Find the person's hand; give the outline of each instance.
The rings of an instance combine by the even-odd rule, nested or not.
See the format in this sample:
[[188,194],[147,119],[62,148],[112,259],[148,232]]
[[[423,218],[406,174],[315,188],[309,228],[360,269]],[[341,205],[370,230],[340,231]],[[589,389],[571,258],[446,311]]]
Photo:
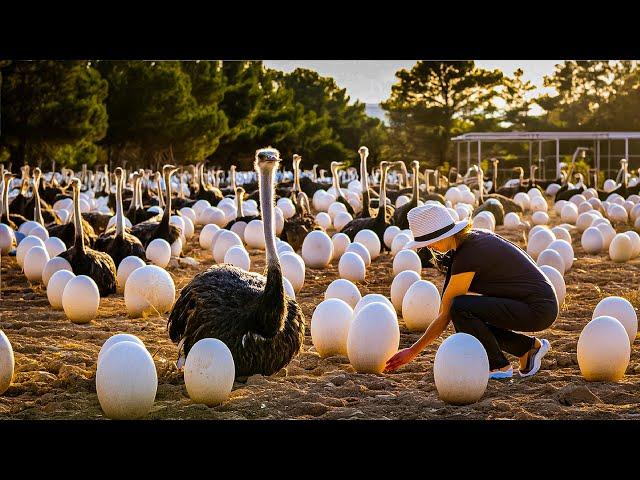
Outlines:
[[410,347],[399,351],[392,357],[388,360],[386,364],[385,371],[391,371],[397,369],[403,365],[408,363],[414,359],[418,354]]

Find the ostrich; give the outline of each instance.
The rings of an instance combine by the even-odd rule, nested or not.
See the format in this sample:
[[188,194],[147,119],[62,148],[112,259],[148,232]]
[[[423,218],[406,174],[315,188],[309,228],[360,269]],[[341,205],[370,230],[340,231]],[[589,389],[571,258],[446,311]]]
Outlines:
[[0,222],[6,224],[14,230],[18,230],[19,226],[23,223],[27,221],[27,219],[21,215],[17,214],[9,214],[9,193],[10,183],[14,176],[10,171],[4,172],[4,180],[2,210],[0,213]]
[[138,238],[126,232],[124,222],[122,193],[124,177],[122,168],[118,167],[115,172],[116,178],[116,216],[115,229],[112,229],[98,237],[94,245],[94,249],[109,254],[117,268],[122,260],[128,256],[136,256],[146,261],[145,249]]
[[236,218],[228,223],[224,228],[229,229],[236,223],[240,222],[244,222],[246,224],[255,219],[260,219],[260,215],[244,215],[243,206],[243,201],[245,192],[244,188],[240,187],[236,187],[236,193],[235,197],[236,203]]
[[81,221],[79,195],[80,193],[80,180],[74,177],[71,182],[73,190],[75,239],[73,246],[58,256],[67,260],[71,264],[74,275],[85,275],[90,277],[96,282],[101,296],[106,296],[116,291],[116,269],[113,259],[106,253],[97,251],[85,246],[83,231],[83,222]]
[[344,196],[341,189],[339,180],[338,175],[338,168],[345,166],[344,162],[337,162],[333,161],[330,165],[331,170],[332,174],[332,179],[333,187],[335,191],[336,201],[345,205],[346,210],[352,217],[355,213],[351,205]]
[[[560,200],[564,200],[568,201],[572,197],[578,194],[582,194],[586,190],[584,181],[584,177],[581,173],[577,173],[573,175],[577,181],[574,187],[570,189],[566,188],[559,190],[556,194],[554,201],[557,202]],[[602,190],[598,190],[598,196],[603,198],[600,200],[604,200],[611,194]]]
[[447,204],[445,198],[442,194],[436,192],[432,193],[430,191],[429,177],[430,173],[435,173],[435,171],[427,168],[424,173],[425,181],[425,194],[420,198],[424,201],[437,201],[443,205]]
[[370,207],[371,199],[368,182],[367,159],[369,155],[369,150],[365,145],[359,148],[358,152],[360,156],[360,176],[361,180],[362,202],[362,210],[355,218],[371,218],[371,211]]
[[497,226],[503,225],[504,221],[505,209],[501,202],[495,198],[489,198],[485,201],[483,192],[484,188],[483,177],[483,172],[481,168],[477,168],[477,180],[479,192],[479,206],[473,211],[472,218],[483,211],[488,211],[492,213],[495,219],[495,222]]
[[[480,191],[480,204],[485,203],[490,199],[497,200],[502,206],[504,214],[512,212],[519,213],[523,213],[523,209],[509,197],[497,193],[485,195],[482,189]],[[477,171],[479,188],[483,188],[483,173],[481,168],[476,167]],[[490,207],[489,210],[494,213],[493,209],[490,209],[496,207]],[[496,222],[498,222],[498,217],[496,217]],[[482,210],[477,210],[478,213]],[[488,204],[491,205],[492,201]],[[475,216],[476,212],[472,215]]]
[[274,175],[280,160],[278,151],[271,148],[256,151],[255,167],[258,171],[266,252],[266,276],[246,271],[228,264],[218,264],[199,274],[182,290],[170,314],[168,322],[169,338],[176,343],[180,342],[180,353],[185,359],[194,343],[203,338],[218,338],[228,346],[233,356],[237,378],[255,374],[272,375],[288,364],[301,349],[304,341],[305,321],[302,311],[297,302],[285,294],[281,269],[275,242],[274,187]]
[[313,230],[322,230],[322,228],[317,224],[313,215],[312,216],[308,196],[303,192],[299,192],[296,202],[296,214],[290,218],[285,220],[284,227],[281,234],[281,238],[291,245],[291,247],[297,252],[302,246],[304,239],[309,232]]
[[179,188],[177,198],[173,199],[173,205],[179,215],[179,210],[185,207],[192,207],[196,201],[186,197],[184,191],[185,187],[188,187],[186,181],[185,183],[186,172],[182,171],[179,177],[180,181],[179,184]]
[[381,164],[380,206],[376,217],[368,218],[357,218],[350,221],[341,231],[347,235],[353,242],[358,232],[365,229],[369,229],[375,232],[379,238],[384,250],[386,247],[384,241],[384,233],[386,229],[390,224],[387,220],[386,197],[386,191],[387,175],[390,164],[384,160]]
[[419,161],[413,161],[412,164],[413,181],[412,188],[412,197],[410,201],[396,209],[393,215],[393,224],[399,227],[401,230],[410,228],[409,227],[407,215],[410,210],[418,206],[419,194]]
[[[28,202],[27,206],[33,208],[33,219],[42,225],[43,227],[47,224],[57,225],[62,222],[51,206],[40,198],[40,185],[42,176],[41,171],[37,166],[34,170],[33,187],[33,194],[32,201]],[[43,205],[44,207],[44,214],[43,211]]]
[[[163,214],[160,221],[147,221],[134,225],[131,230],[131,234],[139,238],[145,249],[151,241],[157,238],[161,238],[165,240],[171,245],[180,237],[180,230],[174,225],[169,223],[171,213],[171,184],[170,179],[176,168],[172,165],[165,165],[163,168],[164,179],[167,190],[167,199]],[[159,190],[161,189],[159,181]]]

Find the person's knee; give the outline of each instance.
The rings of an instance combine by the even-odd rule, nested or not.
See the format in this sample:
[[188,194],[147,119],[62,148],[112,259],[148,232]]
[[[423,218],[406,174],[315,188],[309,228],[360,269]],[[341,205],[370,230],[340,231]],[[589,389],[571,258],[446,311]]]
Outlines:
[[460,326],[466,323],[467,315],[466,302],[463,296],[456,296],[452,301],[450,308],[450,315],[453,323],[458,331]]

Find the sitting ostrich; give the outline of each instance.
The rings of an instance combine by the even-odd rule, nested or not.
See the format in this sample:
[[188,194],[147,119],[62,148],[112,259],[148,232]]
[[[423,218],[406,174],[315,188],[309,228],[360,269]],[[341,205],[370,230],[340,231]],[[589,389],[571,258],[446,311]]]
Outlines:
[[2,208],[0,212],[0,223],[6,224],[14,230],[18,230],[19,226],[28,221],[25,217],[19,214],[9,214],[9,193],[10,183],[14,176],[10,171],[4,172],[4,180],[3,197]]
[[79,275],[85,275],[91,277],[97,285],[101,296],[105,296],[116,292],[116,267],[112,258],[106,253],[97,251],[85,246],[83,231],[83,223],[80,213],[80,180],[74,177],[71,182],[73,190],[74,212],[75,241],[72,247],[58,255],[68,261],[72,268],[74,274]]
[[[171,196],[171,175],[175,172],[176,168],[172,165],[164,165],[163,170],[165,184],[167,191],[167,198],[165,207],[160,221],[156,221],[150,220],[134,225],[131,230],[131,234],[137,237],[146,249],[149,243],[157,238],[161,238],[167,241],[171,246],[180,236],[180,230],[175,225],[170,224],[171,208],[172,201]],[[158,183],[159,192],[161,190],[160,181]]]
[[122,188],[123,190],[124,177],[122,168],[118,167],[115,171],[116,179],[116,216],[115,229],[111,229],[98,237],[94,245],[95,250],[101,251],[110,255],[113,260],[116,267],[117,268],[122,260],[128,256],[136,256],[146,261],[145,249],[138,238],[125,231],[125,225],[123,211]]
[[228,264],[218,264],[199,274],[182,290],[169,316],[168,325],[170,339],[176,343],[180,342],[180,352],[185,359],[194,343],[203,338],[218,338],[228,346],[233,356],[237,378],[257,374],[272,375],[288,364],[301,349],[304,341],[305,321],[302,311],[297,302],[285,294],[282,273],[275,242],[274,187],[275,173],[280,161],[278,150],[270,148],[257,150],[255,166],[259,174],[260,203],[263,221],[266,253],[266,276],[246,271]]
[[387,219],[386,198],[386,191],[387,175],[390,164],[384,160],[380,165],[381,169],[380,204],[376,217],[366,218],[356,218],[350,221],[340,232],[345,233],[353,242],[357,233],[362,230],[367,229],[374,231],[379,238],[383,249],[385,248],[384,237],[384,233],[386,229],[390,224]]
[[412,172],[413,176],[412,185],[412,197],[410,201],[396,209],[393,215],[393,224],[399,227],[401,230],[410,228],[407,217],[409,211],[418,206],[419,194],[419,161],[412,161]]

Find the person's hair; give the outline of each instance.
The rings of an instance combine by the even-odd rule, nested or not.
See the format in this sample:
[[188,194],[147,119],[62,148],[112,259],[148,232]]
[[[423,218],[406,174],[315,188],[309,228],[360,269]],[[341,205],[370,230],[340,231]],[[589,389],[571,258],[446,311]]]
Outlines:
[[462,244],[472,232],[473,226],[471,222],[469,222],[461,231],[457,232],[454,236],[457,245],[458,245]]

